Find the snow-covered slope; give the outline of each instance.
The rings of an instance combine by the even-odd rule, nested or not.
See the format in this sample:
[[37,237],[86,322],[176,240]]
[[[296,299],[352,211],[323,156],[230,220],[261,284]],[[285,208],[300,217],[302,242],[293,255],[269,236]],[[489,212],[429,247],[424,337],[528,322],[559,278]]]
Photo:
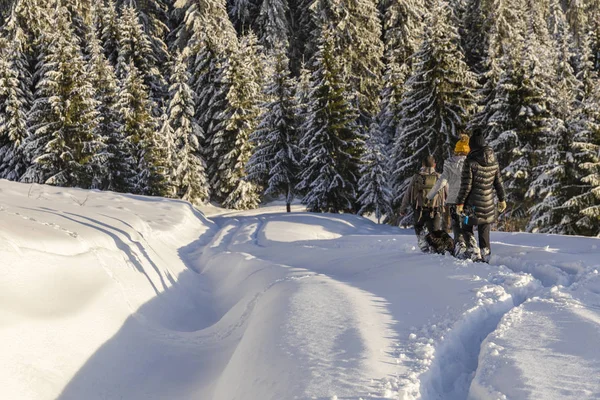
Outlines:
[[493,234],[494,257],[490,266],[417,252],[412,232],[378,225],[366,219],[350,216],[282,212],[281,206],[242,213],[223,213],[214,208],[198,211],[179,201],[0,182],[0,355],[0,399],[332,399],[395,399],[583,399],[600,398],[600,354],[597,348],[600,326],[599,240],[520,234]]

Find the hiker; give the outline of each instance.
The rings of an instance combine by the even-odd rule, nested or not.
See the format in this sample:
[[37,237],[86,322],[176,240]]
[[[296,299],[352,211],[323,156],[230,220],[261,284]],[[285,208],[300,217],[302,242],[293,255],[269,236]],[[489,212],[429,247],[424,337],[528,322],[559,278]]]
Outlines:
[[460,217],[456,211],[457,199],[461,185],[461,178],[463,166],[466,158],[470,151],[469,144],[469,136],[463,133],[459,139],[455,146],[454,153],[444,164],[443,172],[433,188],[426,197],[431,201],[437,195],[441,188],[447,187],[447,196],[445,205],[449,214],[451,220],[450,224],[454,238],[455,245],[454,254],[458,256],[466,251],[466,247],[462,233],[461,226]]
[[[491,223],[495,222],[498,213],[502,213],[506,209],[505,194],[497,160],[492,148],[487,145],[484,138],[480,133],[471,137],[469,142],[470,152],[465,160],[462,172],[460,191],[456,200],[456,213],[465,215],[462,224],[462,230],[467,246],[467,254],[475,261],[489,262],[491,256],[490,237]],[[478,229],[479,243],[478,247],[472,229],[476,225]],[[498,199],[498,205],[494,201],[494,190]]]
[[436,163],[433,156],[428,156],[423,160],[420,172],[414,175],[404,196],[400,210],[400,215],[405,216],[405,212],[410,204],[414,211],[414,227],[420,249],[425,252],[429,252],[429,247],[425,238],[425,227],[429,233],[441,230],[441,213],[444,201],[444,191],[440,190],[430,199],[426,198],[428,194],[435,185],[440,175],[435,170]]

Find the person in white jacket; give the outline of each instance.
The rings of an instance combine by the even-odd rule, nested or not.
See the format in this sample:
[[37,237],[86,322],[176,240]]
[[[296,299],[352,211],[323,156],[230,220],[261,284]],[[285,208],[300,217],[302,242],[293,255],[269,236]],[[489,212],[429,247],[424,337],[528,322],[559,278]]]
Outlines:
[[460,222],[460,218],[456,211],[456,202],[461,186],[461,176],[463,167],[466,157],[470,152],[469,143],[469,136],[461,133],[460,138],[455,147],[454,155],[445,161],[442,174],[428,194],[428,199],[432,200],[441,189],[447,189],[446,205],[449,210],[455,243],[455,256],[463,253],[466,248]]

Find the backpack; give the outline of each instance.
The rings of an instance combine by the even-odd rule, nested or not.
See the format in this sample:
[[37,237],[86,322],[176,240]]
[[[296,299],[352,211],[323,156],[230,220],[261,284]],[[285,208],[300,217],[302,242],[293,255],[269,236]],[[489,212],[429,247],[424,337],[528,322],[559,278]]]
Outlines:
[[437,172],[432,174],[420,174],[416,175],[415,189],[416,191],[416,207],[427,208],[432,208],[433,200],[428,200],[427,196],[430,191],[435,185],[437,181],[438,177]]

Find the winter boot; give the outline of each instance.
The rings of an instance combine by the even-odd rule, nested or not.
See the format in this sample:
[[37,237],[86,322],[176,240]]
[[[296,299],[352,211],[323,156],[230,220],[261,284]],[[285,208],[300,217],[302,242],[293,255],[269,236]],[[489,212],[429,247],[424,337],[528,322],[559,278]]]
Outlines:
[[467,252],[467,258],[472,260],[473,262],[477,262],[481,261],[481,255],[479,247],[474,235],[468,235]]
[[418,245],[421,251],[425,253],[429,253],[430,252],[430,248],[429,244],[426,239],[426,235],[422,234],[417,236],[418,240]]
[[489,264],[489,262],[491,258],[491,253],[489,248],[482,248],[481,251],[481,261]]
[[467,247],[464,241],[460,240],[462,241],[457,241],[454,248],[454,256],[459,259],[463,260],[467,258]]

